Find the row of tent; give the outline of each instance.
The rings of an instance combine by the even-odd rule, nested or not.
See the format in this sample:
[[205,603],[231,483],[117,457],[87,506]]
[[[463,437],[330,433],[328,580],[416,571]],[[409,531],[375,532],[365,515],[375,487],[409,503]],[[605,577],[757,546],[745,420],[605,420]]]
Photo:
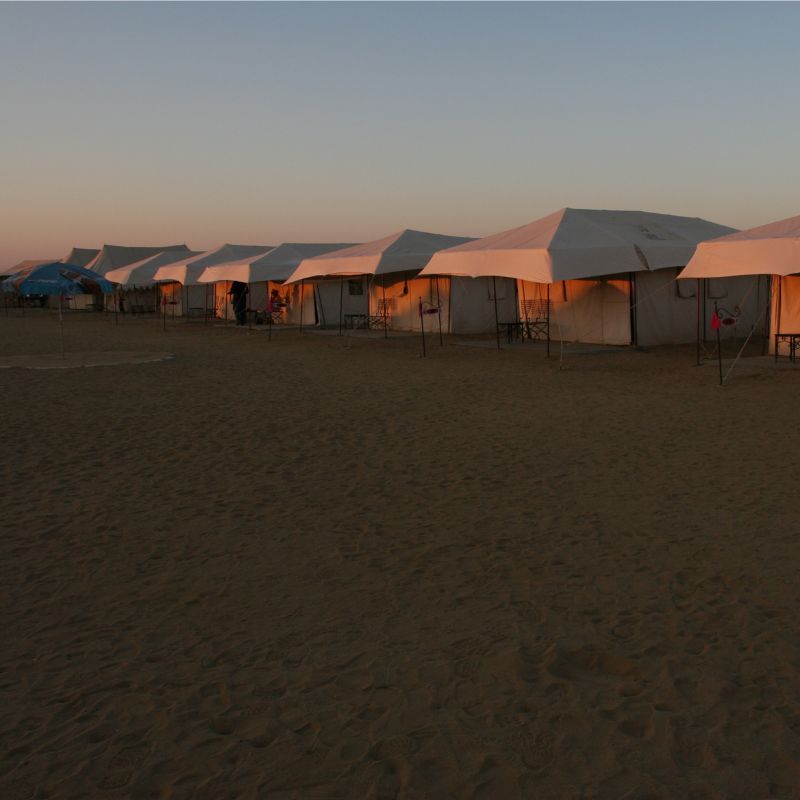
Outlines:
[[277,291],[286,323],[333,327],[345,320],[380,320],[394,330],[419,330],[427,311],[437,314],[442,331],[453,333],[495,333],[498,324],[546,318],[549,339],[615,345],[686,344],[707,333],[711,317],[724,320],[729,335],[745,336],[755,329],[764,334],[794,329],[800,321],[800,278],[793,277],[800,273],[800,216],[743,232],[702,219],[638,211],[565,209],[521,227],[478,239],[406,230],[366,243],[287,243],[276,246],[227,244],[208,252],[191,251],[187,246],[74,248],[61,262],[87,268],[115,284],[127,297],[127,307],[158,307],[168,302],[173,315],[211,314],[231,318],[229,291],[232,281],[250,284],[249,308],[264,311]]

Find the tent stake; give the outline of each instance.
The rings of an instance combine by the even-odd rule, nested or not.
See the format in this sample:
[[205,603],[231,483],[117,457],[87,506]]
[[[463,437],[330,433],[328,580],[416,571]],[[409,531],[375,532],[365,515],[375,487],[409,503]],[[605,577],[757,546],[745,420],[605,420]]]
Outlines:
[[493,286],[494,307],[494,311],[496,327],[496,337],[497,349],[500,350],[501,349],[499,324],[498,314],[497,299],[496,280],[495,276],[492,276]]

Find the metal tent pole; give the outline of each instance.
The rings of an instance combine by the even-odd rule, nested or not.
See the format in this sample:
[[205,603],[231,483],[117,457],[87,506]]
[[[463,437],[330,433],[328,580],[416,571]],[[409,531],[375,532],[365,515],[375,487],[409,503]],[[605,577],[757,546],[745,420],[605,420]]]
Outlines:
[[700,278],[696,278],[696,293],[697,297],[696,306],[696,365],[701,366],[701,295]]
[[304,279],[302,279],[300,285],[301,298],[300,299],[300,327],[299,331],[301,335],[303,330],[304,314]]
[[382,310],[383,320],[384,334],[384,338],[388,338],[388,316],[386,304],[385,289],[385,278],[382,283]]
[[721,351],[721,341],[720,330],[721,326],[719,318],[717,301],[715,299],[714,310],[716,321],[716,336],[718,357],[719,375],[720,386],[724,385],[723,384],[722,356]]
[[439,287],[438,276],[435,276],[436,299],[436,303],[438,319],[438,327],[440,346],[443,346],[442,321]]
[[60,341],[61,356],[63,360],[65,357],[65,346],[64,342],[63,321],[62,300],[62,296],[63,295],[59,294],[59,319]]
[[501,349],[500,338],[499,323],[498,314],[497,299],[496,280],[495,276],[492,276],[493,285],[494,307],[494,311],[496,326],[496,335],[497,349],[500,350]]
[[340,279],[340,298],[339,309],[339,336],[343,335],[342,334],[343,310],[343,276]]
[[448,289],[449,287],[448,296],[448,333],[453,333],[452,328],[452,305],[453,283],[453,279],[450,275],[449,280]]
[[549,360],[550,356],[551,335],[550,332],[550,307],[551,285],[549,282],[546,286],[546,326],[547,330],[546,351],[546,356]]
[[419,302],[419,311],[421,330],[422,352],[423,357],[425,358],[427,354],[426,351],[426,347],[424,325],[424,318],[422,298],[420,295]]

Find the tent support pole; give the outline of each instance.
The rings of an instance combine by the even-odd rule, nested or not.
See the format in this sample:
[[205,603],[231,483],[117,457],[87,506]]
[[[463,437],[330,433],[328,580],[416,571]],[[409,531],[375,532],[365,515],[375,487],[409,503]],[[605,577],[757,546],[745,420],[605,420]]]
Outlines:
[[548,282],[546,286],[546,327],[547,331],[546,350],[546,357],[550,359],[550,352],[551,338],[550,329],[551,309],[550,302],[551,286]]
[[696,281],[696,293],[697,297],[696,308],[696,365],[701,366],[701,294],[700,277]]
[[630,324],[631,346],[637,346],[638,342],[636,310],[636,292],[635,273],[629,272],[629,304]]
[[343,276],[340,279],[340,284],[339,323],[339,336],[343,335],[342,334],[343,312]]
[[703,343],[707,343],[707,323],[706,294],[706,280],[701,278],[702,294],[702,339]]
[[453,282],[452,276],[450,276],[448,286],[449,290],[448,295],[448,333],[452,334],[452,320],[451,316],[452,306]]
[[300,325],[299,332],[301,335],[303,331],[303,327],[304,301],[304,279],[302,279],[300,285],[300,291],[301,295],[300,302]]
[[438,326],[440,346],[443,346],[442,321],[439,287],[439,280],[438,275],[435,278],[436,300],[437,313],[438,317]]
[[386,304],[385,287],[385,278],[382,284],[382,310],[384,333],[384,338],[388,338],[388,316]]
[[494,308],[494,312],[496,327],[496,339],[497,349],[500,350],[501,349],[500,338],[500,334],[498,313],[497,300],[496,277],[492,275],[493,287]]
[[719,376],[719,385],[723,386],[723,372],[722,363],[720,325],[717,300],[715,301],[714,306],[715,317],[717,318],[716,329],[717,352],[718,356]]
[[59,320],[60,342],[61,356],[63,360],[65,357],[65,347],[64,343],[63,322],[62,300],[62,296],[63,295],[59,294]]
[[426,346],[424,326],[424,319],[422,298],[420,295],[419,300],[419,313],[421,329],[422,353],[424,359],[427,355],[426,350]]

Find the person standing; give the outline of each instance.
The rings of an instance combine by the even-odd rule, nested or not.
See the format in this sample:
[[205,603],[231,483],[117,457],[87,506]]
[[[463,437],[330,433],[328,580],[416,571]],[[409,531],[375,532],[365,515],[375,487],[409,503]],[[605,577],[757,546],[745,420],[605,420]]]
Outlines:
[[246,324],[247,298],[249,291],[247,284],[239,281],[234,281],[229,292],[233,308],[236,321],[236,325],[241,326]]

